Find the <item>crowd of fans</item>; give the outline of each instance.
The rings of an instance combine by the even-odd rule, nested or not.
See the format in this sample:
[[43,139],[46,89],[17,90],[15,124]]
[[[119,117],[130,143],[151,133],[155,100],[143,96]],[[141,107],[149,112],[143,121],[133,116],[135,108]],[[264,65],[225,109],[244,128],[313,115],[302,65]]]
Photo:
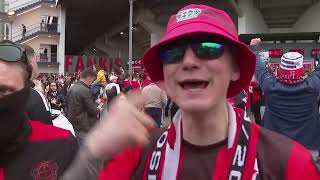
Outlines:
[[[109,72],[109,73],[105,70],[100,69],[95,71],[96,75],[96,78],[90,87],[93,98],[97,104],[104,104],[106,108],[109,103],[111,103],[112,99],[121,93],[121,94],[125,94],[133,90],[142,90],[147,86],[154,85],[146,74],[137,74],[137,73],[132,76],[132,80],[129,80],[129,75],[124,73],[120,74],[117,74],[113,71]],[[35,85],[34,88],[44,94],[47,99],[48,103],[52,109],[58,110],[65,114],[66,114],[68,104],[67,100],[67,96],[70,89],[75,83],[79,81],[81,72],[70,74],[65,76],[56,74],[55,73],[49,74],[42,74],[32,81]],[[163,104],[161,104],[161,109],[165,114],[166,101],[163,100]],[[157,97],[151,98],[148,96],[150,103]],[[161,96],[165,96],[167,98],[163,90]],[[170,111],[168,103],[167,111],[166,112]],[[146,106],[151,106],[147,102]],[[154,91],[160,91],[158,89]]]

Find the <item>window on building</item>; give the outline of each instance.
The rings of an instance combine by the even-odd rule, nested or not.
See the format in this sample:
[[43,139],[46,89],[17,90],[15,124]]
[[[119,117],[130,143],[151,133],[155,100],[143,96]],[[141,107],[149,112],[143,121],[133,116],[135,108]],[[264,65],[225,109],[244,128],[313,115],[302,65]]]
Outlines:
[[49,62],[56,63],[57,61],[57,45],[51,44],[40,44],[40,62]]

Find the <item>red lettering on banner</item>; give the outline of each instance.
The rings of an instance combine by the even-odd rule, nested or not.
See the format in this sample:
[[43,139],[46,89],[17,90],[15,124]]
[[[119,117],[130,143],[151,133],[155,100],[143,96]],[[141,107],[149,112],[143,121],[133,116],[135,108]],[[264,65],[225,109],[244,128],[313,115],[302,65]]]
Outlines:
[[109,60],[109,71],[110,73],[113,69],[113,59],[111,57]]
[[92,68],[93,67],[92,62],[89,56],[87,56],[87,60],[86,67],[88,68]]
[[98,67],[97,66],[96,56],[91,57],[93,58],[93,62],[92,60],[94,66]]
[[101,69],[106,70],[106,66],[105,63],[106,63],[105,60],[106,62],[105,57],[100,57],[99,60],[99,65]]
[[85,69],[86,68],[91,68],[95,67],[96,69],[100,68],[107,71],[111,72],[112,70],[116,72],[117,74],[121,73],[120,68],[121,66],[122,68],[122,63],[123,61],[119,58],[109,58],[102,56],[82,56],[66,55],[65,58],[65,69],[64,67],[65,73],[73,73],[81,71]]
[[77,64],[76,65],[75,72],[78,72],[84,70],[84,66],[82,56],[78,56]]
[[120,67],[122,67],[122,60],[119,58],[118,57],[115,61],[115,64],[117,68],[116,67],[115,71],[117,74],[121,74]]
[[69,72],[69,69],[72,64],[72,62],[73,56],[71,55],[67,55],[65,58],[65,72]]

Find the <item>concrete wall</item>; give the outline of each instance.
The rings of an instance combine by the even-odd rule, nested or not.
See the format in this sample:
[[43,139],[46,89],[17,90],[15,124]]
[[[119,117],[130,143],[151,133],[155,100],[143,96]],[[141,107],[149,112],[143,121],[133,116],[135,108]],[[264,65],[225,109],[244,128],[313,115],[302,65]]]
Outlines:
[[290,28],[271,28],[270,31],[270,33],[288,33],[292,31],[292,29]]
[[[27,35],[29,30],[40,26],[41,21],[43,17],[49,16],[53,16],[58,18],[58,32],[60,32],[60,36],[58,35],[50,35],[51,37],[47,35],[40,35],[30,39],[28,39],[21,43],[31,46],[35,51],[38,56],[41,52],[40,45],[57,45],[57,62],[59,62],[60,66],[54,65],[50,65],[39,63],[39,69],[40,73],[63,73],[64,69],[65,45],[65,24],[66,12],[64,8],[62,11],[60,6],[56,7],[49,4],[43,4],[39,7],[29,12],[23,12],[16,14],[12,24],[13,40],[16,35],[18,39],[21,37],[22,31],[22,24],[26,25],[27,31]],[[15,4],[9,4],[11,8],[20,4],[24,4],[30,1],[36,1],[34,0],[8,0],[9,2]]]
[[[59,45],[59,37],[57,36],[53,36],[50,38],[46,35],[40,35],[40,36],[24,43],[25,44],[30,46],[34,49],[36,53],[40,53],[40,44],[53,45]],[[59,55],[59,52],[58,53]]]
[[246,34],[265,33],[269,33],[269,29],[264,20],[260,12],[257,8],[255,8],[253,4],[253,0],[239,0],[238,2],[239,6],[243,13],[243,16],[238,18],[238,33],[241,34]]
[[291,32],[320,32],[320,20],[319,22],[320,14],[320,2],[316,3],[318,4],[313,5],[301,16],[300,17],[292,29]]
[[65,66],[64,68],[65,54],[65,47],[66,31],[65,26],[66,28],[66,10],[65,6],[64,8],[60,6],[57,8],[60,8],[60,13],[59,17],[58,22],[60,25],[58,30],[60,33],[59,40],[57,61],[60,63],[59,69],[59,73],[62,74],[64,72]]
[[109,57],[115,58],[119,58],[123,60],[122,64],[125,65],[125,64],[128,60],[128,42],[127,38],[123,38],[123,39],[118,36],[111,38],[107,41],[109,42],[105,42],[103,38],[99,39],[95,42],[94,41],[94,45],[89,45],[86,47],[86,51],[85,54],[90,55],[92,51],[92,47],[95,47],[100,51],[104,52]]
[[50,65],[42,63],[38,63],[39,73],[57,73],[62,74],[60,73],[59,72],[59,67],[56,65]]
[[157,32],[152,32],[151,35],[151,46],[156,44],[164,35],[165,34],[165,30],[162,29]]

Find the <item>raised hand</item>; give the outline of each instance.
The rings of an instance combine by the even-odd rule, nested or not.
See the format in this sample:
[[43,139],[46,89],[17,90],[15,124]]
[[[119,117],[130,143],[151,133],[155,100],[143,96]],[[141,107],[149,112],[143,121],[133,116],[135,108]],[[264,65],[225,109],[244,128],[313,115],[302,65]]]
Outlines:
[[156,126],[152,119],[141,110],[143,99],[141,93],[136,93],[126,96],[128,97],[122,96],[117,99],[115,99],[107,115],[103,115],[100,123],[89,134],[86,142],[89,149],[94,156],[99,159],[104,160],[111,157],[115,154],[123,149],[133,146],[139,145],[142,146],[148,144],[149,142],[150,133]]

